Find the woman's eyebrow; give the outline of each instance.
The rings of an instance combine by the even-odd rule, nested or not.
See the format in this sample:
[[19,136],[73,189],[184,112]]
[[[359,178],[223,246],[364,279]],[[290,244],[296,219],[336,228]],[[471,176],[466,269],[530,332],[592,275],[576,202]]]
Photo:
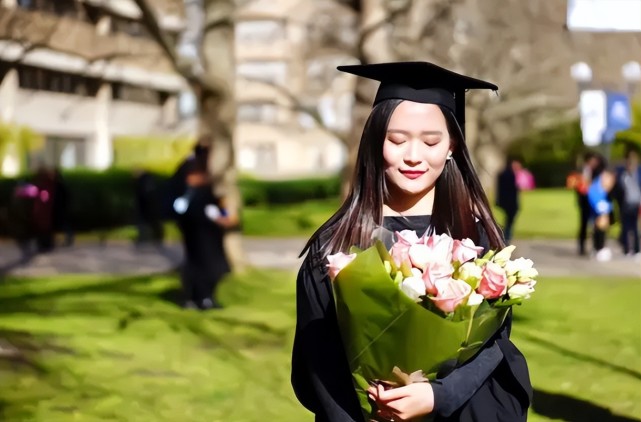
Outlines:
[[[397,133],[405,135],[411,135],[411,132],[405,130],[399,129],[390,129],[386,132],[391,133]],[[434,130],[430,131],[423,131],[422,130],[421,135],[443,135],[442,131]]]

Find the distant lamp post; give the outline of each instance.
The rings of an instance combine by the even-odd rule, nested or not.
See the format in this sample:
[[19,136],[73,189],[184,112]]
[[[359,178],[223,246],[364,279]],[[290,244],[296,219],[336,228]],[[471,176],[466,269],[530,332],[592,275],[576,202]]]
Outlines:
[[571,66],[570,72],[571,76],[575,81],[578,85],[580,91],[587,89],[592,81],[593,73],[592,75],[592,70],[588,64],[584,62],[578,62]]
[[641,65],[635,61],[631,61],[626,63],[622,66],[621,71],[623,77],[627,85],[627,92],[632,98],[635,92],[638,85],[641,80]]

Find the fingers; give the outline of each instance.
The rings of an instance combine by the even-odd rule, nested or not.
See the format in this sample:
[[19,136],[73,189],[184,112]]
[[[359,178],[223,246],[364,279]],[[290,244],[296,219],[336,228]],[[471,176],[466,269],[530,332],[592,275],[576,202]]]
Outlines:
[[378,393],[378,400],[381,401],[386,402],[403,398],[407,396],[409,392],[407,387],[400,387],[392,389],[386,390],[379,386]]

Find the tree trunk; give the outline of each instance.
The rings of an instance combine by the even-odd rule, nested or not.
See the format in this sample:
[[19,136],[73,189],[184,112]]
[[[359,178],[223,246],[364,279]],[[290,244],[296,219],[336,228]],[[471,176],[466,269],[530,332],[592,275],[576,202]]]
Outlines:
[[[213,86],[218,88],[215,92],[201,88],[200,97],[200,135],[209,135],[211,142],[209,162],[210,172],[213,178],[216,194],[224,196],[230,214],[241,215],[242,201],[238,187],[234,153],[233,138],[236,116],[236,110],[234,90],[235,80],[234,32],[233,15],[235,6],[233,0],[205,0],[205,25],[203,37],[202,53],[205,72],[202,77],[207,83],[203,86]],[[228,232],[225,241],[227,254],[234,272],[245,269],[246,261],[242,246],[240,228]]]
[[[385,0],[362,0],[360,4],[361,8],[360,15],[360,27],[357,54],[360,64],[365,64],[385,62],[394,60],[390,42],[388,13],[385,7]],[[349,191],[356,161],[361,135],[366,121],[371,109],[377,84],[360,76],[356,81],[355,92],[355,101],[352,114],[352,127],[348,147],[348,158],[343,173],[342,193],[344,197]]]

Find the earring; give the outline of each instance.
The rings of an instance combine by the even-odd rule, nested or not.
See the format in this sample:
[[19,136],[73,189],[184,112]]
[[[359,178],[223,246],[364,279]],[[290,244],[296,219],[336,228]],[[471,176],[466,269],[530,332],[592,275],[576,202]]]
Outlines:
[[450,160],[452,159],[452,153],[450,153],[452,152],[448,153],[447,158],[445,159]]

